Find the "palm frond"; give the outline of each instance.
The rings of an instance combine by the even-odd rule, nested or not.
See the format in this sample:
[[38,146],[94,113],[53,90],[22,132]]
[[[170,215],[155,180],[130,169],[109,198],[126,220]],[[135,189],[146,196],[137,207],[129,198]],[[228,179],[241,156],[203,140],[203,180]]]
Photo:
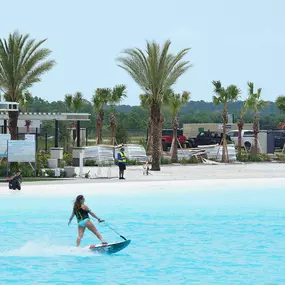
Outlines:
[[285,110],[285,96],[281,95],[282,96],[278,96],[275,102],[279,110],[280,110],[284,112]]
[[247,83],[247,84],[249,88],[248,91],[249,94],[253,94],[254,90],[254,83],[250,82]]
[[111,93],[111,95],[109,101],[110,104],[119,104],[123,99],[127,97],[126,90],[126,86],[124,85],[116,85],[113,89]]
[[69,109],[72,108],[72,104],[73,96],[70,94],[66,94],[65,97],[64,101],[68,109],[69,107]]
[[42,45],[47,39],[37,42],[33,39],[30,39],[29,34],[23,35],[16,31],[9,35],[8,39],[0,39],[0,89],[4,92],[7,99],[13,101],[19,101],[22,93],[35,83],[40,81],[41,76],[46,72],[52,69],[55,64],[55,60],[47,60],[51,53],[49,49],[45,48],[41,48]]
[[149,110],[151,103],[151,96],[148,94],[141,94],[139,95],[140,101],[140,103],[142,107],[143,108],[147,110]]
[[257,89],[257,93],[254,93],[254,85],[252,82],[248,82],[249,90],[248,89],[249,95],[249,96],[247,100],[247,104],[248,108],[254,112],[254,113],[258,113],[260,110],[265,108],[268,104],[268,102],[261,99],[261,93],[262,89],[260,88]]
[[123,50],[123,56],[117,58],[118,66],[126,71],[141,88],[145,94],[149,94],[152,97],[151,102],[160,106],[165,98],[165,94],[183,73],[185,73],[187,69],[191,67],[189,61],[182,61],[186,54],[188,53],[189,49],[184,49],[176,55],[169,54],[169,48],[172,43],[168,40],[161,46],[154,41],[152,42],[147,42],[145,52],[138,48]]
[[248,100],[244,101],[241,109],[240,115],[240,119],[244,119],[242,118],[244,117],[246,113],[248,108],[247,101]]
[[73,97],[72,101],[73,107],[76,113],[77,112],[81,109],[81,108],[83,104],[83,96],[81,92],[76,92]]
[[29,91],[25,91],[23,95],[22,93],[19,97],[19,102],[20,106],[24,109],[25,112],[28,112],[28,108],[31,103],[33,98],[32,99],[32,95]]
[[185,91],[181,94],[175,94],[173,93],[169,95],[168,102],[172,116],[172,118],[173,118],[177,117],[178,113],[182,106],[188,103],[190,99],[190,92]]
[[93,97],[92,98],[92,102],[96,112],[100,112],[108,102],[108,101],[110,97],[110,93],[111,95],[112,90],[108,88],[97,88],[94,93]]

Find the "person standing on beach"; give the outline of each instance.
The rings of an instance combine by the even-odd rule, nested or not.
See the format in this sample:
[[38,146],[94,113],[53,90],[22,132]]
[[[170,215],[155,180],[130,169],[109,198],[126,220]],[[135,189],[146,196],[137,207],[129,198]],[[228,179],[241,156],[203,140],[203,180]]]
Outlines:
[[124,152],[124,148],[122,147],[120,150],[120,151],[117,156],[119,169],[119,179],[125,179],[124,176],[124,172],[126,169],[126,156]]

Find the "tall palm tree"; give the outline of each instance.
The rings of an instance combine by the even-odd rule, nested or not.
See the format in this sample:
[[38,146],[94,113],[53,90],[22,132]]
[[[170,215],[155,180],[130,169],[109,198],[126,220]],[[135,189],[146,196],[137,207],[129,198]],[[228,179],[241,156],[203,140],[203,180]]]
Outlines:
[[285,112],[285,96],[281,96],[283,95],[279,96],[278,96],[275,102],[277,106],[280,111]]
[[70,111],[72,110],[73,104],[73,95],[71,94],[66,94],[65,97],[64,101],[66,106],[67,111],[71,112]]
[[183,59],[188,52],[189,48],[185,49],[174,55],[169,52],[171,41],[166,41],[163,46],[159,46],[156,42],[147,42],[147,50],[145,52],[138,48],[130,49],[126,49],[124,52],[124,56],[118,58],[119,66],[126,71],[149,97],[150,111],[150,115],[152,122],[153,143],[152,162],[152,170],[160,171],[160,157],[161,135],[160,131],[161,119],[161,107],[164,101],[165,94],[177,80],[180,76],[186,72],[190,66],[189,61],[184,61]]
[[96,125],[96,130],[97,134],[96,143],[97,145],[102,143],[102,130],[104,118],[104,108],[108,102],[109,98],[109,93],[110,95],[111,91],[109,88],[97,88],[92,98],[92,102],[96,113],[97,114]]
[[70,94],[66,94],[65,97],[65,102],[68,111],[74,111],[76,113],[82,108],[83,104],[83,96],[81,92],[76,92],[74,95]]
[[78,111],[82,108],[84,99],[83,100],[83,96],[81,92],[76,92],[73,97],[73,108],[75,112],[75,113],[80,112]]
[[114,145],[116,144],[115,132],[116,130],[116,123],[115,108],[116,104],[118,104],[127,96],[126,93],[126,86],[124,85],[116,85],[110,92],[108,100],[108,102],[110,105],[110,119],[111,139],[111,144]]
[[[275,102],[277,107],[281,112],[284,116],[285,108],[285,96],[283,95],[279,96],[278,96]],[[279,122],[278,126],[282,129],[284,129],[285,124],[283,123],[285,122]]]
[[[3,91],[5,100],[15,102],[19,102],[22,94],[31,87],[34,83],[39,82],[42,75],[51,69],[55,65],[55,61],[47,59],[51,53],[49,49],[41,47],[46,41],[46,39],[36,42],[36,40],[30,38],[29,34],[22,35],[17,31],[16,31],[9,35],[8,39],[0,39],[0,89]],[[19,111],[9,111],[9,123],[8,123],[11,139],[16,139],[17,135],[17,130]]]
[[248,108],[247,103],[247,101],[244,101],[242,107],[239,118],[237,123],[238,131],[238,155],[239,159],[241,157],[241,153],[242,137],[242,132],[244,125],[244,119],[243,119],[246,113]]
[[248,85],[249,89],[248,90],[249,96],[247,100],[247,105],[250,110],[254,113],[253,123],[254,141],[254,146],[252,150],[252,152],[255,156],[258,152],[258,143],[259,123],[259,118],[260,110],[268,106],[268,102],[261,99],[261,93],[262,89],[258,88],[256,93],[254,93],[254,83],[248,81]]
[[151,153],[152,151],[152,144],[153,146],[152,139],[152,122],[150,114],[150,108],[151,104],[150,101],[150,97],[147,95],[149,94],[140,94],[139,96],[140,100],[140,104],[143,109],[148,111],[149,115],[147,125],[147,136],[146,147],[146,151],[147,153]]
[[[66,109],[70,112],[74,112],[76,113],[82,108],[84,99],[82,93],[77,91],[74,95],[70,94],[66,94],[65,97],[65,101],[64,99],[67,108]],[[74,145],[77,137],[77,133],[73,131],[72,137],[73,139],[73,147]],[[74,128],[77,127],[78,121],[74,123],[72,127]]]
[[[28,113],[28,109],[30,104],[31,104],[32,100],[32,95],[29,91],[25,91],[23,95],[20,98],[20,105],[22,108],[24,112]],[[30,132],[30,130],[31,120],[25,120],[26,132],[28,135]]]
[[221,82],[219,81],[211,81],[214,86],[214,92],[217,96],[213,96],[213,103],[217,105],[222,104],[223,106],[222,118],[223,122],[223,135],[222,140],[223,144],[222,155],[222,161],[224,162],[228,162],[227,147],[226,133],[227,115],[227,103],[237,101],[241,92],[239,88],[235,85],[231,85],[226,88],[222,87]]
[[173,136],[172,144],[171,149],[171,159],[173,162],[177,162],[178,160],[177,147],[178,138],[177,133],[179,125],[179,123],[178,114],[182,106],[188,103],[190,99],[190,92],[185,91],[182,95],[173,93],[169,96],[168,100],[168,104],[169,104],[172,116]]

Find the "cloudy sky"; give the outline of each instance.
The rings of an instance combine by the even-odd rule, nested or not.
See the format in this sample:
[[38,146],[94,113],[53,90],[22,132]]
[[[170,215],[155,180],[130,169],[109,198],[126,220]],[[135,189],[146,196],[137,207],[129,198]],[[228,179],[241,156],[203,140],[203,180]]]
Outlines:
[[285,38],[284,34],[285,26],[284,19],[285,1],[281,0],[214,0],[175,0],[146,0],[142,1],[120,0],[99,1],[89,0],[80,1],[70,0],[50,1],[26,0],[9,0],[1,4],[0,38],[5,38],[16,29],[23,33],[28,33],[36,39],[48,39],[46,44],[52,51],[52,57],[58,63],[53,70],[44,76],[42,82],[32,87],[32,94],[49,100],[62,100],[65,94],[81,91],[86,99],[90,99],[95,89],[99,87],[112,87],[116,84],[127,84],[128,96],[124,103],[134,105],[139,105],[138,96],[141,90],[125,71],[118,67],[115,60],[125,48],[138,47],[144,49],[146,40],[155,40],[161,44],[168,39],[172,40],[171,51],[174,53],[186,47],[192,48],[186,58],[192,62],[193,66],[186,74],[182,76],[174,87],[177,92],[187,90],[191,92],[193,100],[212,101],[212,80],[221,80],[224,85],[235,84],[241,88],[243,99],[247,93],[247,81],[253,81],[257,87],[263,87],[263,99],[274,100],[279,95],[285,93]]

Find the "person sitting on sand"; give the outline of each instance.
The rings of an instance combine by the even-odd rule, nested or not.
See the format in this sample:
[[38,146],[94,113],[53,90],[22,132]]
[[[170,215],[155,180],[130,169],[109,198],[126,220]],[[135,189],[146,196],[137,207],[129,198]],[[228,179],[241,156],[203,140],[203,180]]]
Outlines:
[[76,243],[77,247],[79,247],[81,239],[82,239],[86,227],[93,233],[97,236],[97,237],[102,243],[103,244],[107,244],[107,242],[105,242],[103,238],[91,221],[90,222],[89,214],[93,217],[97,219],[100,223],[105,221],[103,220],[102,220],[95,215],[84,203],[85,203],[85,199],[83,195],[80,195],[76,197],[76,198],[73,209],[68,225],[70,225],[71,222],[74,216],[76,216],[78,224],[78,237]]

